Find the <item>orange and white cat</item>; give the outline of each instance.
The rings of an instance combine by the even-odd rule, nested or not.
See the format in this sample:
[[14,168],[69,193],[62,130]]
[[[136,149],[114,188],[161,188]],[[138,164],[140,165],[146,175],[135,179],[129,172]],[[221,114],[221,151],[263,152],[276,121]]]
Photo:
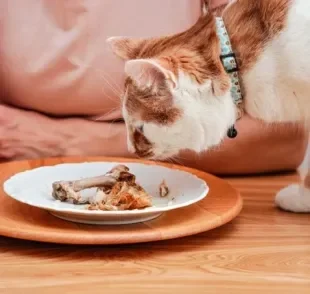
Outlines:
[[[238,118],[237,114],[240,107],[232,97],[232,87],[241,85],[244,111],[253,117],[269,122],[302,122],[310,126],[310,0],[235,0],[226,7],[220,19],[224,25],[234,54],[229,57],[234,58],[238,66],[235,70],[240,79],[232,80],[231,75],[224,66],[217,20],[211,13],[207,13],[199,19],[195,25],[186,31],[176,35],[149,39],[134,39],[126,37],[115,37],[108,39],[114,53],[125,60],[125,72],[127,76],[123,101],[123,114],[128,133],[128,148],[141,157],[159,159],[170,157],[185,149],[201,152],[220,143],[228,135],[235,136],[233,125]],[[296,212],[310,212],[310,181],[308,176],[302,185],[292,185],[279,192],[275,202],[283,209]]]

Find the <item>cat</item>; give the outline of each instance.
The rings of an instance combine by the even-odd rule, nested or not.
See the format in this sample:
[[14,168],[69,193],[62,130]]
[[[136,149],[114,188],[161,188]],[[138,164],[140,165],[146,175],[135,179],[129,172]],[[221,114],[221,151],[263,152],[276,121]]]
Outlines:
[[[175,35],[146,39],[138,39],[127,37],[112,37],[107,40],[114,53],[125,61],[126,80],[122,111],[128,134],[128,149],[140,157],[152,159],[164,159],[172,156],[184,149],[190,149],[198,153],[220,144],[226,136],[233,138],[238,134],[234,126],[244,111],[251,116],[269,123],[278,122],[302,122],[306,126],[310,126],[310,36],[309,32],[310,22],[310,0],[234,0],[223,11],[220,18],[207,11],[190,29]],[[285,210],[298,213],[310,213],[310,171],[302,184],[289,186],[279,192],[276,197],[276,205]]]

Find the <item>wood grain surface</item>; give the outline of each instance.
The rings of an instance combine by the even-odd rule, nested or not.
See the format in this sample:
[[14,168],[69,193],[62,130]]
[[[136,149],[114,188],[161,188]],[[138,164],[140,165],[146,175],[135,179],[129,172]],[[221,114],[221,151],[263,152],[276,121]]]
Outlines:
[[274,207],[274,193],[290,183],[299,181],[299,176],[295,174],[284,175],[229,179],[230,183],[240,191],[244,201],[244,206],[240,215],[228,224],[219,228],[197,235],[180,239],[135,245],[93,246],[70,246],[46,244],[9,239],[4,237],[0,237],[0,293],[46,294],[55,293],[130,293],[134,294],[147,293],[170,293],[174,290],[179,293],[214,293],[219,294],[268,293],[294,293],[299,294],[310,293],[310,215],[301,215],[282,212]]

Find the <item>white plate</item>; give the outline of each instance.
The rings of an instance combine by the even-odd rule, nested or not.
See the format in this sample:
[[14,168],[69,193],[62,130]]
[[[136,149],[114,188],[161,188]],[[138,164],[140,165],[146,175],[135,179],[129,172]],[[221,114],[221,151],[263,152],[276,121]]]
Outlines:
[[[46,166],[26,171],[16,174],[10,178],[4,183],[3,187],[6,194],[18,201],[26,204],[47,210],[53,215],[63,219],[79,223],[96,224],[126,224],[142,222],[156,218],[166,211],[172,210],[191,205],[203,199],[207,196],[209,189],[205,181],[187,172],[158,165],[152,165],[140,163],[120,162],[86,162],[80,163],[59,164],[52,166]],[[141,210],[119,211],[91,211],[86,209],[84,205],[76,205],[64,202],[57,201],[51,196],[52,188],[52,182],[60,180],[74,180],[101,175],[108,171],[117,164],[123,164],[127,165],[132,173],[136,175],[137,182],[143,186],[152,196],[153,206]],[[169,198],[160,198],[158,188],[163,179],[165,180],[170,190]],[[82,192],[85,193],[94,193],[95,189],[89,189]]]

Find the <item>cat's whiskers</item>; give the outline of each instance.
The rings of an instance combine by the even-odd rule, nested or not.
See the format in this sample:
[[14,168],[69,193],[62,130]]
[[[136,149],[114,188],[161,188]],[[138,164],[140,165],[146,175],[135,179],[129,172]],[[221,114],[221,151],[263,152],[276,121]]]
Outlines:
[[113,92],[115,91],[111,88],[114,95],[118,97],[112,97],[109,95],[108,95],[106,91],[107,91],[103,85],[102,89],[101,89],[104,96],[104,97],[109,99],[109,100],[114,102],[117,101],[117,102],[120,101],[120,97],[124,94],[123,93],[117,94],[119,93]]
[[182,163],[181,158],[179,158],[175,156],[176,157],[171,157],[171,161],[176,164],[182,166],[186,166]]
[[[109,80],[107,76],[106,75],[105,71],[92,65],[91,66],[83,64],[82,66],[77,60],[74,60],[74,63],[89,69],[92,69],[99,72],[101,75],[101,76],[111,89],[114,94],[119,97],[123,94],[123,91],[121,87],[114,81],[113,80]],[[111,84],[113,83],[114,85]],[[112,98],[111,100],[113,100]]]
[[116,107],[111,108],[108,112],[104,113],[101,115],[100,115],[93,119],[95,121],[100,121],[103,117],[107,116],[111,113],[117,110],[117,108],[118,110],[120,106],[116,106]]
[[118,97],[119,99],[123,94],[123,90],[119,88],[120,89],[115,88],[115,86],[113,86],[105,76],[103,72],[100,76],[107,84],[112,91],[114,95]]
[[[105,72],[102,70],[101,69],[97,69],[104,77],[111,86],[114,90],[115,88],[116,94],[118,90],[119,92],[119,94],[123,92],[122,87],[120,87],[113,79],[109,80],[111,81],[109,82],[108,77],[107,77]],[[113,83],[114,87],[114,88],[113,87],[111,83]]]
[[109,86],[116,96],[120,96],[123,92],[122,88],[114,81],[112,80],[114,79],[109,79],[109,77],[107,77],[105,72],[102,70],[97,68],[91,67],[99,72],[100,72],[101,76]]

